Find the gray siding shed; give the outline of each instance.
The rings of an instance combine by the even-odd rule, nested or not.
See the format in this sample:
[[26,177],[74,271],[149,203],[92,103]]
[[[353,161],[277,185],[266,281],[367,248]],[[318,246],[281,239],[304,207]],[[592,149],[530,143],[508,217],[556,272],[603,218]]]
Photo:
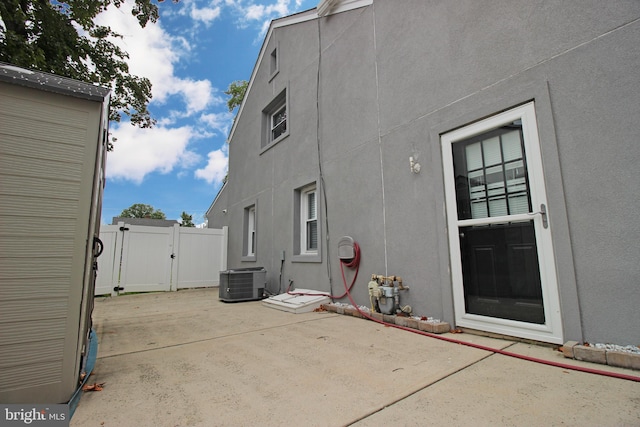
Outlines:
[[82,367],[86,361],[93,303],[94,264],[97,248],[93,239],[98,237],[101,200],[104,183],[104,164],[107,139],[109,90],[62,77],[0,64],[0,400],[4,403],[68,403],[79,384]]

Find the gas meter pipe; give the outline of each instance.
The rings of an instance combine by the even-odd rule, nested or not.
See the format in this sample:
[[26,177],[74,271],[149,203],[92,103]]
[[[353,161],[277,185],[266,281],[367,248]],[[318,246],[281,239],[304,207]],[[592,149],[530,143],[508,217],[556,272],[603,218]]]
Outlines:
[[[348,288],[341,262],[341,267],[343,282],[345,289],[345,293],[352,305],[363,317],[378,323],[410,332],[441,340],[507,356],[560,368],[604,376],[633,381],[640,382],[640,376],[636,376],[578,366],[571,365],[537,358],[477,344],[463,341],[411,328],[382,321],[371,316],[367,313],[362,311],[354,301],[350,291],[354,284],[357,277],[357,270],[354,278]],[[358,262],[353,264],[357,268],[359,264],[360,254],[359,246],[356,246]]]

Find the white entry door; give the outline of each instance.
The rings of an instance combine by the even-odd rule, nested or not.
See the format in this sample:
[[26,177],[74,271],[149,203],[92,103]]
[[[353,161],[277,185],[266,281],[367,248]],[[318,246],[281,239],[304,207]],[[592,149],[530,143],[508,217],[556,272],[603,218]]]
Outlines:
[[441,138],[445,176],[445,188],[455,315],[457,326],[554,343],[563,343],[562,329],[555,264],[534,103],[532,102],[443,135]]

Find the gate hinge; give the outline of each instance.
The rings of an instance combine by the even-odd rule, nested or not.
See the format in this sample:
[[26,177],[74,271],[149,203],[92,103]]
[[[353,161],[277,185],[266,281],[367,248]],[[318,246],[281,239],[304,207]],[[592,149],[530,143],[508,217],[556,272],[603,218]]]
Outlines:
[[121,287],[117,286],[112,289],[116,292],[118,292],[124,290],[124,287]]
[[121,231],[128,231],[129,229],[130,228],[126,227],[123,226],[118,229]]

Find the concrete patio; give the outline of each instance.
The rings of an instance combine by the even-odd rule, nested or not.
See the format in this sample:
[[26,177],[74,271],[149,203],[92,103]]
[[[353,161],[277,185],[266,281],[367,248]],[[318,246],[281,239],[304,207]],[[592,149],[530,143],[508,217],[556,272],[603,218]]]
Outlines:
[[[225,303],[218,301],[218,288],[132,295],[96,299],[93,319],[99,340],[98,360],[89,383],[104,383],[103,391],[85,392],[71,421],[72,426],[328,426],[522,425],[605,426],[640,425],[640,383],[530,362],[408,332],[363,319],[326,312],[294,314],[264,307],[261,302]],[[534,357],[640,377],[640,372],[566,359],[551,347],[458,333],[455,338]]]

